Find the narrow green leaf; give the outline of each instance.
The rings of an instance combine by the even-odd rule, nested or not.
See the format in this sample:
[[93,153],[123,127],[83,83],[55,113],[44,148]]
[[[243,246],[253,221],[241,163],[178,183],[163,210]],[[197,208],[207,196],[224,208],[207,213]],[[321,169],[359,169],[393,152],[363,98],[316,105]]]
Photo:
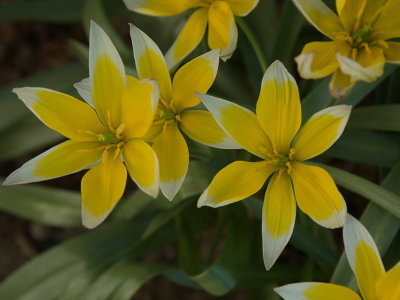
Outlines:
[[0,209],[6,212],[28,220],[47,225],[67,227],[76,227],[81,226],[80,205],[81,207],[81,197],[79,193],[60,189],[50,188],[36,185],[26,185],[22,186],[0,186]]
[[390,105],[385,105],[365,106],[355,109],[352,113],[347,127],[355,128],[375,130],[400,131],[400,123],[399,119],[400,113],[400,104],[392,104]]

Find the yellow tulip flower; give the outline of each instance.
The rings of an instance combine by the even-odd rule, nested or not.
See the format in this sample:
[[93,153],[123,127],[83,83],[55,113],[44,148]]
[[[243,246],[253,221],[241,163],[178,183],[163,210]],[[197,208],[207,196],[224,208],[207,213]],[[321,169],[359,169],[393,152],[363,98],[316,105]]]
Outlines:
[[400,20],[398,16],[400,9],[400,0],[336,0],[337,15],[320,0],[293,0],[294,3],[312,25],[332,41],[318,42],[312,42],[305,45],[301,53],[296,59],[299,73],[303,78],[312,79],[321,78],[333,74],[330,84],[330,93],[337,98],[343,98],[356,81],[372,82],[383,74],[385,62],[400,64],[400,43],[389,40],[400,36]]
[[[386,273],[375,243],[371,236],[364,226],[356,219],[348,214],[344,227],[343,234],[346,255],[357,280],[359,289],[364,300],[396,300],[400,299],[400,265],[399,263]],[[274,289],[284,300],[328,300],[332,299],[351,300],[361,300],[361,297],[350,288],[334,284],[313,282],[290,284]]]
[[239,147],[232,141],[218,125],[209,112],[202,110],[186,110],[195,106],[201,102],[194,91],[206,93],[214,81],[217,73],[219,62],[219,49],[210,51],[188,62],[177,71],[172,81],[164,58],[158,46],[143,32],[131,25],[131,35],[137,71],[140,79],[151,78],[157,81],[160,89],[160,98],[157,113],[152,127],[146,138],[153,143],[153,148],[157,154],[160,166],[160,188],[167,199],[172,200],[180,189],[187,172],[189,161],[189,151],[185,140],[180,131],[181,130],[189,137],[195,141],[213,147],[227,149],[234,149]]
[[188,9],[195,8],[194,12],[187,21],[176,40],[166,55],[167,66],[171,69],[195,49],[202,39],[204,35],[208,23],[208,44],[211,49],[221,49],[220,58],[225,61],[231,57],[236,48],[238,32],[234,16],[245,16],[251,12],[257,4],[259,0],[225,0],[221,1],[213,0],[176,0],[172,1],[164,0],[123,0],[129,9],[139,13],[154,16],[169,16],[178,14]]
[[327,108],[313,115],[300,130],[301,118],[301,107],[297,85],[294,79],[280,62],[276,60],[268,69],[264,75],[256,108],[256,114],[234,103],[206,95],[201,95],[202,101],[222,128],[229,134],[234,141],[248,151],[262,159],[256,162],[236,161],[221,170],[214,178],[209,186],[203,193],[198,202],[198,206],[218,207],[239,201],[252,195],[262,188],[269,176],[273,174],[265,194],[262,221],[263,249],[265,268],[270,269],[286,245],[292,233],[296,214],[296,201],[302,211],[308,215],[316,222],[324,227],[333,228],[343,226],[346,212],[346,205],[331,176],[322,168],[305,164],[303,162],[324,152],[341,136],[352,108],[346,104]]
[[158,195],[159,185],[158,159],[151,147],[142,138],[150,128],[158,105],[159,91],[157,83],[152,80],[140,80],[126,76],[124,66],[118,53],[108,36],[96,23],[92,22],[90,30],[89,65],[90,78],[87,84],[92,87],[83,97],[90,103],[85,103],[71,96],[48,89],[26,87],[13,90],[29,109],[46,125],[69,139],[34,158],[8,176],[3,184],[10,185],[41,181],[66,175],[90,168],[83,177],[81,185],[82,197],[82,211],[83,225],[91,229],[100,224],[108,215],[124,193],[128,171],[134,182],[145,192],[154,197]]

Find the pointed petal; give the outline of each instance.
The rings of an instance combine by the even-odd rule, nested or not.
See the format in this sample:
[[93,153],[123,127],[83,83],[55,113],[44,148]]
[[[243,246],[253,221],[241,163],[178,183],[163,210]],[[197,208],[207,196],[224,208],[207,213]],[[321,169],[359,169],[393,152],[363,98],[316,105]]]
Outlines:
[[165,123],[161,134],[153,140],[153,148],[157,155],[159,161],[160,171],[160,186],[163,193],[167,199],[172,200],[178,192],[183,182],[187,172],[189,161],[189,154],[186,142],[179,130],[176,123],[173,121]]
[[[361,24],[374,24],[376,20],[380,18],[379,16],[384,9],[387,3],[391,2],[391,0],[364,0],[366,3],[364,11],[363,11]],[[398,6],[398,9],[400,9],[400,6]],[[357,0],[360,1],[362,0]]]
[[329,7],[324,4],[322,0],[293,0],[293,2],[297,7],[306,19],[318,30],[325,35],[333,40],[335,40],[337,33],[345,31],[341,23],[339,18]]
[[45,124],[50,128],[60,133],[70,139],[78,141],[95,141],[99,140],[96,136],[87,132],[98,133],[104,133],[106,129],[101,123],[97,116],[95,111],[87,104],[75,98],[65,94],[47,89],[39,88],[32,88],[26,87],[24,88],[16,88],[12,90],[36,116]]
[[169,16],[178,14],[188,9],[193,7],[200,6],[202,1],[198,0],[172,0],[174,1],[168,0],[123,0],[128,9],[139,13],[154,16]]
[[376,285],[376,289],[378,298],[379,299],[391,300],[400,299],[400,265],[397,265],[391,269],[386,273],[379,278]]
[[329,228],[335,228],[342,227],[345,221],[346,209],[346,204],[335,183],[330,175],[323,169],[319,167],[306,165],[298,162],[293,162],[290,173],[293,183],[296,199],[300,209],[305,213],[311,217],[314,221],[322,226]]
[[375,80],[383,74],[385,60],[382,49],[377,47],[371,48],[371,54],[369,54],[364,51],[359,57],[356,61],[350,58],[343,56],[339,53],[335,54],[339,63],[341,71],[351,77],[351,80],[355,81],[362,80],[367,82],[371,82]]
[[208,19],[208,9],[204,8],[198,9],[191,15],[182,29],[174,43],[165,55],[165,59],[167,63],[168,68],[171,69],[184,59],[188,55],[196,48],[201,41],[205,33],[207,25]]
[[94,107],[94,106],[91,94],[91,83],[90,78],[85,78],[80,81],[81,82],[76,83],[73,85],[79,94],[82,98],[84,100],[91,106]]
[[124,146],[123,153],[124,161],[130,175],[132,179],[138,186],[141,190],[153,197],[157,197],[159,189],[159,170],[158,161],[155,153],[151,147],[145,142],[141,140],[131,140]]
[[294,78],[289,73],[281,62],[276,61],[270,65],[265,73],[262,82],[260,95],[258,99],[256,111],[259,122],[270,139],[275,150],[280,154],[284,155],[288,154],[291,141],[300,127],[301,121],[301,108],[299,94],[296,82]]
[[200,143],[213,147],[223,149],[240,149],[241,147],[234,142],[219,126],[210,113],[206,111],[194,110],[187,110],[189,111],[184,111],[181,115],[180,127],[186,135],[187,135],[193,140]]
[[335,41],[329,41],[327,42],[315,42],[307,43],[304,47],[300,55],[295,58],[298,67],[298,71],[303,78],[310,79],[315,79],[324,77],[329,75],[336,71],[340,67],[336,57],[336,53],[338,52],[345,56],[349,55],[351,49],[345,42]]
[[347,123],[351,110],[351,106],[347,105],[337,105],[322,110],[314,114],[304,125],[299,132],[292,146],[295,150],[295,159],[301,161],[307,160],[316,156],[324,152],[332,146],[341,135]]
[[364,226],[356,219],[350,215],[347,215],[345,225],[343,231],[343,236],[346,254],[350,265],[356,277],[358,284],[358,286],[362,294],[364,299],[378,299],[377,297],[375,288],[378,278],[382,276],[385,271],[376,245],[371,236]]
[[[397,0],[389,0],[383,8],[381,13],[376,22],[374,26],[374,31],[376,32],[376,36],[373,38],[385,40],[393,38],[400,37],[400,18],[398,17],[398,13],[400,10],[400,2]],[[373,0],[369,2],[374,2]]]
[[374,1],[362,0],[337,0],[336,3],[336,7],[341,21],[347,32],[354,32],[360,24],[363,13],[367,2],[372,2]]
[[330,93],[333,97],[334,97],[338,99],[344,99],[349,93],[352,87],[353,87],[355,83],[356,82],[351,80],[350,76],[345,74],[339,69],[333,74],[329,85]]
[[119,126],[120,121],[121,97],[127,86],[125,70],[123,63],[115,47],[110,39],[104,31],[93,21],[91,21],[89,44],[89,71],[91,83],[91,94],[94,105],[99,116],[104,124],[111,124],[115,129]]
[[219,49],[216,50],[212,50],[190,61],[181,67],[174,76],[173,83],[173,99],[171,104],[175,109],[178,112],[185,108],[196,106],[200,103],[200,98],[194,92],[207,93],[208,90],[212,85],[214,81],[218,70],[219,60]]
[[256,193],[263,185],[269,176],[276,170],[276,166],[265,161],[255,162],[235,161],[227,166],[217,173],[208,187],[199,198],[197,206],[199,207],[203,206],[218,207],[233,203],[246,198]]
[[172,94],[172,88],[170,75],[164,58],[160,50],[153,40],[142,31],[133,25],[130,25],[130,32],[134,53],[135,62],[138,74],[140,79],[144,79],[148,78],[156,80],[159,86],[160,92],[160,96],[167,102],[171,100]]
[[247,109],[228,101],[216,97],[200,94],[199,96],[204,104],[222,129],[239,145],[248,151],[261,158],[266,158],[268,154],[272,154],[273,150],[272,143],[264,132],[259,123],[255,114]]
[[78,142],[69,140],[55,146],[27,162],[8,176],[3,183],[3,185],[11,185],[42,181],[74,173],[86,168],[95,162],[101,157],[102,150],[98,148],[102,145],[98,142]]
[[260,0],[225,0],[226,3],[228,3],[233,12],[234,15],[238,16],[242,16],[242,17],[247,15],[255,8],[259,1]]
[[263,207],[262,227],[263,247],[263,255],[265,268],[269,270],[273,265],[287,244],[292,234],[295,221],[296,211],[296,203],[291,180],[288,174],[276,172],[269,184],[265,196]]
[[388,48],[384,49],[384,54],[387,62],[390,63],[396,64],[400,64],[400,42],[387,42],[388,46]]
[[125,189],[127,174],[126,168],[119,158],[115,156],[113,152],[105,151],[100,162],[87,172],[84,176],[81,183],[82,199],[82,217],[83,225],[88,228],[93,228],[102,223],[112,210],[123,194]]
[[153,121],[157,108],[159,97],[159,91],[157,83],[153,80],[144,80],[137,81],[137,82],[127,89],[122,96],[122,121],[125,126],[125,133],[127,138],[138,137],[143,137],[149,129]]
[[344,300],[361,300],[361,298],[352,290],[346,287],[334,284],[327,283],[309,282],[300,283],[290,284],[273,289],[277,293],[285,300],[335,300],[339,299]]
[[228,60],[232,55],[236,48],[237,42],[238,33],[236,24],[233,13],[231,9],[228,4],[224,1],[214,1],[210,7],[208,13],[209,26],[208,37],[208,44],[211,49],[221,49],[220,57],[224,61]]

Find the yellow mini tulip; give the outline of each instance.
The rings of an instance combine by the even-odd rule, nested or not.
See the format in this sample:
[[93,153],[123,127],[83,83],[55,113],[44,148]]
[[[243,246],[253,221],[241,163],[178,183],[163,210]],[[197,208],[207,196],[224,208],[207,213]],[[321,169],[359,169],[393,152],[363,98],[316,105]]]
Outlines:
[[236,48],[238,32],[235,21],[234,16],[245,16],[251,12],[257,4],[259,0],[225,0],[221,1],[213,0],[176,0],[172,1],[164,0],[124,0],[127,8],[136,12],[153,16],[168,16],[178,14],[188,9],[196,8],[181,31],[177,39],[167,53],[166,58],[167,64],[170,69],[177,64],[195,49],[202,39],[204,35],[208,23],[208,44],[211,49],[221,49],[220,57],[225,61],[231,57]]
[[145,192],[154,197],[158,194],[159,180],[158,160],[152,148],[142,138],[150,128],[158,106],[159,92],[157,83],[153,80],[140,80],[126,75],[123,63],[117,51],[109,38],[97,24],[92,21],[90,31],[89,64],[90,77],[77,84],[78,91],[88,103],[79,100],[71,96],[48,89],[24,87],[13,90],[29,109],[46,125],[69,139],[34,158],[8,176],[3,184],[10,185],[41,181],[66,175],[90,168],[83,177],[81,185],[82,197],[82,211],[83,225],[91,229],[100,224],[108,215],[124,193],[127,177],[127,169],[134,182]]
[[297,85],[294,79],[280,62],[276,60],[268,69],[264,75],[256,108],[256,114],[231,102],[207,95],[200,95],[202,101],[222,128],[229,134],[234,141],[248,151],[262,159],[256,162],[236,161],[221,170],[214,178],[209,186],[203,193],[198,202],[198,206],[218,207],[239,201],[252,195],[261,189],[268,178],[273,174],[265,194],[262,219],[263,251],[265,267],[270,269],[288,242],[292,233],[296,214],[296,201],[301,210],[322,226],[332,228],[343,226],[346,212],[346,205],[331,176],[322,168],[305,164],[303,162],[324,152],[341,136],[352,108],[346,104],[327,108],[313,115],[301,129],[301,107]]
[[[366,229],[358,220],[347,214],[346,222],[344,226],[343,235],[346,255],[352,269],[356,277],[359,289],[364,300],[395,300],[400,299],[400,265],[399,263],[386,273],[378,250],[374,241],[369,233]],[[290,284],[274,289],[284,300],[325,300],[330,299],[353,300],[361,300],[360,296],[350,288],[334,284],[314,282],[307,282],[303,283]]]
[[333,74],[330,84],[331,95],[337,98],[344,98],[351,87],[359,80],[370,82],[374,81],[383,74],[385,62],[400,64],[400,42],[386,41],[400,36],[400,20],[398,16],[400,11],[400,0],[336,0],[337,15],[320,0],[293,0],[294,3],[312,25],[332,41],[320,42],[312,42],[305,45],[301,53],[296,59],[299,73],[303,78],[312,79],[321,78]]

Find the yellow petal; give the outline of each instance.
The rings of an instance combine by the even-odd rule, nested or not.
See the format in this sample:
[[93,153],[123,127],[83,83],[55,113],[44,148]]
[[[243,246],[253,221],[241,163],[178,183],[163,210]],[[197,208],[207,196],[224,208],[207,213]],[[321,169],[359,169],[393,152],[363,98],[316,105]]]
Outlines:
[[[391,2],[391,0],[364,0],[366,3],[365,8],[363,12],[362,19],[362,23],[360,24],[374,24],[376,20],[380,18],[379,16],[384,9],[387,3]],[[397,7],[400,8],[400,6]]]
[[172,89],[171,80],[167,66],[163,56],[157,45],[143,32],[133,25],[130,25],[130,32],[134,53],[135,62],[138,74],[140,79],[144,79],[148,78],[156,80],[159,86],[160,91],[160,95],[165,101],[170,102],[172,95]]
[[333,74],[329,85],[330,93],[333,97],[340,99],[344,99],[349,93],[352,87],[353,87],[355,83],[356,82],[351,80],[350,76],[345,74],[339,69]]
[[183,131],[188,136],[195,141],[212,147],[224,149],[241,149],[219,126],[214,119],[210,113],[206,111],[194,110],[187,110],[189,111],[184,111],[181,115],[180,127]]
[[163,129],[163,124],[154,124],[153,122],[153,124],[147,132],[142,138],[144,140],[148,142],[153,142],[154,139],[162,133]]
[[3,183],[3,185],[10,185],[41,181],[74,173],[86,168],[95,162],[101,157],[102,150],[98,148],[102,145],[98,142],[78,142],[69,140],[67,141],[55,146],[27,162],[8,176]]
[[372,47],[370,54],[365,51],[362,52],[356,61],[348,57],[343,56],[339,53],[336,54],[340,67],[341,71],[345,74],[350,75],[351,80],[355,81],[362,80],[367,82],[371,82],[375,80],[383,74],[385,60],[382,49],[379,47]]
[[159,91],[157,83],[153,80],[142,80],[138,82],[125,91],[122,97],[122,121],[125,126],[125,130],[126,138],[137,137],[143,137],[149,129],[153,121],[157,108],[159,97]]
[[319,167],[306,165],[298,162],[293,162],[290,174],[292,178],[296,199],[299,206],[302,211],[311,217],[314,221],[322,226],[329,228],[337,228],[343,226],[345,221],[346,209],[346,204],[331,176],[323,169]]
[[153,140],[153,148],[157,155],[159,161],[160,171],[160,186],[163,193],[167,199],[172,200],[178,192],[182,184],[187,172],[189,161],[189,154],[186,142],[179,130],[175,121],[170,121],[165,123],[161,134]]
[[273,154],[273,149],[272,144],[260,125],[255,114],[247,109],[228,101],[211,96],[200,94],[199,95],[203,103],[211,113],[221,128],[225,130],[236,143],[248,151],[261,158],[266,158],[268,155]]
[[276,166],[265,161],[253,162],[239,161],[235,161],[224,168],[217,173],[210,184],[200,197],[197,206],[199,207],[203,206],[218,207],[236,202],[246,198],[256,193],[263,185],[269,176],[276,170]]
[[247,15],[255,8],[259,1],[260,0],[223,0],[227,3],[228,3],[233,12],[234,15],[238,16],[242,16],[242,17]]
[[287,244],[292,234],[295,221],[296,211],[296,203],[291,180],[287,173],[282,173],[276,172],[269,184],[264,198],[262,223],[263,252],[264,264],[266,269],[269,270],[275,262]]
[[375,287],[378,278],[384,274],[384,268],[376,245],[371,236],[364,226],[356,219],[350,215],[347,215],[345,225],[343,231],[343,236],[346,254],[350,265],[356,277],[358,284],[358,286],[362,294],[364,299],[373,300],[378,300]]
[[175,109],[178,112],[185,108],[196,106],[200,103],[200,99],[194,92],[206,93],[213,83],[217,74],[219,62],[219,49],[216,50],[212,50],[190,61],[181,67],[174,76],[173,83],[173,99],[171,104]]
[[347,123],[351,110],[351,106],[347,105],[337,105],[322,110],[312,116],[304,125],[299,132],[292,145],[295,151],[295,159],[301,161],[307,160],[316,156],[324,152],[332,146],[341,135]]
[[315,79],[324,77],[333,73],[339,68],[339,64],[336,57],[336,53],[338,52],[345,56],[349,55],[351,48],[345,42],[335,41],[329,41],[327,42],[312,42],[305,45],[303,49],[301,54],[295,58],[298,67],[298,71],[303,78],[310,79]]
[[166,16],[175,15],[180,13],[190,8],[202,5],[202,0],[172,0],[174,1],[168,0],[123,0],[128,9],[139,13],[154,16]]
[[96,141],[99,139],[94,135],[87,132],[99,133],[103,133],[107,131],[98,118],[95,111],[87,104],[71,96],[58,92],[41,88],[30,88],[26,87],[13,89],[13,91],[36,116],[45,124],[50,128],[73,140],[80,141]]
[[400,64],[400,42],[387,42],[388,46],[388,48],[386,49],[384,49],[384,54],[387,62],[390,63],[396,64]]
[[174,43],[165,55],[165,59],[167,63],[168,68],[171,69],[181,61],[195,49],[202,39],[204,35],[207,26],[208,16],[208,9],[204,8],[198,9],[191,15],[182,29]]
[[145,142],[141,140],[131,140],[124,146],[123,153],[124,161],[130,175],[132,179],[138,186],[141,190],[153,197],[157,197],[159,189],[159,170],[158,161],[155,153],[151,147]]
[[329,7],[324,4],[322,0],[293,0],[293,2],[297,7],[306,19],[318,30],[325,35],[333,40],[336,38],[336,34],[345,31],[341,23],[339,18]]
[[400,265],[397,265],[390,270],[378,279],[376,286],[376,288],[378,299],[383,300],[393,300],[400,299]]
[[361,300],[361,298],[352,290],[346,287],[338,285],[328,283],[308,282],[300,283],[290,284],[280,287],[273,289],[285,300],[348,300]]
[[105,151],[100,162],[87,172],[84,176],[81,183],[82,199],[82,217],[83,225],[88,228],[94,228],[104,221],[122,196],[126,185],[127,173],[125,166],[117,156],[116,158],[113,151]]
[[[393,38],[400,37],[400,20],[399,16],[400,6],[400,2],[397,0],[389,0],[383,8],[380,15],[377,20],[374,26],[374,31],[375,33],[373,37],[377,39],[382,39],[384,40]],[[373,0],[368,2],[374,2]]]
[[228,60],[232,55],[236,48],[238,32],[233,13],[231,9],[228,4],[224,1],[214,1],[210,7],[208,13],[209,26],[208,37],[208,44],[211,49],[216,49],[220,48],[221,50],[220,56],[223,61]]
[[367,2],[372,2],[374,1],[360,0],[336,0],[336,7],[341,21],[347,32],[353,32],[360,26],[361,18],[363,14]]
[[104,124],[110,124],[116,129],[120,124],[121,97],[127,86],[124,65],[117,51],[112,42],[105,32],[93,21],[91,21],[89,47],[89,75],[91,82],[91,94],[93,103],[100,118]]
[[298,89],[295,79],[289,73],[281,62],[275,60],[270,66],[265,73],[262,82],[260,95],[257,102],[257,117],[264,131],[269,137],[276,152],[283,155],[287,155],[289,151],[290,143],[300,127],[301,121],[301,108]]

